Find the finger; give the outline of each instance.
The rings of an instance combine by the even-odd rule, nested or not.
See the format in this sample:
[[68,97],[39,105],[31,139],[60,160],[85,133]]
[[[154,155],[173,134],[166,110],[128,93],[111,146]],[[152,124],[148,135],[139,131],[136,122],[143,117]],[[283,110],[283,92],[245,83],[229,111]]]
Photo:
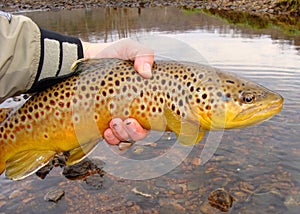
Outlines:
[[120,140],[115,136],[110,128],[109,128],[105,130],[104,133],[104,138],[108,144],[115,145],[119,144]]
[[151,78],[152,74],[152,70],[151,69],[153,64],[154,56],[148,55],[144,55],[146,56],[141,56],[135,57],[134,66],[135,69],[142,77],[147,78]]
[[119,55],[122,59],[127,59],[134,60],[134,66],[135,70],[139,73],[145,78],[150,78],[152,75],[151,69],[154,61],[154,51],[150,48],[138,42],[131,39],[123,39],[118,41],[119,45],[118,49],[123,51],[117,51]]
[[130,138],[134,141],[140,140],[146,137],[148,133],[148,131],[143,128],[135,119],[131,118],[124,120],[126,130]]
[[130,136],[128,134],[122,119],[119,118],[115,118],[111,120],[110,124],[109,124],[112,131],[116,138],[117,138],[121,141],[126,141],[130,139]]

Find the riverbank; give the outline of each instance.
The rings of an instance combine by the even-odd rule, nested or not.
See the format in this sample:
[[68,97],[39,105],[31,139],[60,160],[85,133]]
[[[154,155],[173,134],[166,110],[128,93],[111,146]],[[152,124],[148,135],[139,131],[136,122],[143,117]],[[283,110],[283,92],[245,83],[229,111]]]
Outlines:
[[166,0],[168,1],[162,0],[118,0],[114,1],[108,0],[89,0],[85,1],[71,0],[22,0],[23,1],[15,0],[5,0],[0,3],[0,10],[12,12],[39,10],[55,10],[83,8],[108,7],[152,7],[171,6],[182,7],[190,9],[198,8],[201,9],[216,9],[236,11],[241,12],[279,15],[289,15],[300,16],[300,0],[257,0],[255,1],[249,0],[190,0],[186,1],[182,0]]

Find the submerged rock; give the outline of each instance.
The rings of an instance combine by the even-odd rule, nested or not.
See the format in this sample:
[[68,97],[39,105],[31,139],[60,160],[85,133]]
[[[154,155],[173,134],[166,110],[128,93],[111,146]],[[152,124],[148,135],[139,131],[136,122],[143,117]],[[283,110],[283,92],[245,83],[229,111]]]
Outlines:
[[224,212],[227,212],[232,207],[233,203],[235,200],[224,188],[218,188],[210,193],[208,197],[209,203],[212,207],[216,208]]
[[44,200],[47,201],[55,202],[56,203],[63,197],[65,193],[64,190],[59,189],[55,189],[55,190],[50,191],[44,196]]
[[105,173],[103,170],[104,162],[99,159],[93,158],[95,159],[89,159],[87,158],[73,165],[64,167],[63,174],[65,177],[71,180],[76,180],[78,179],[83,180],[87,178],[88,176],[96,174],[103,176]]

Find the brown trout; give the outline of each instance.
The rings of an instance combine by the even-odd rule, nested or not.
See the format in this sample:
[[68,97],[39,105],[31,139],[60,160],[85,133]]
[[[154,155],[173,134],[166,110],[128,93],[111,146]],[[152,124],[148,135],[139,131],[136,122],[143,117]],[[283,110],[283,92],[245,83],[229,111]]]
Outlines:
[[[35,172],[46,164],[57,154],[66,152],[70,154],[67,164],[74,164],[86,156],[95,146],[101,138],[110,121],[114,117],[119,117],[123,119],[131,117],[136,119],[146,129],[175,132],[180,143],[188,145],[194,144],[200,141],[207,130],[214,130],[244,127],[264,121],[282,110],[283,98],[279,95],[255,83],[211,67],[188,62],[156,61],[153,66],[153,75],[151,79],[144,79],[134,70],[133,62],[114,59],[90,59],[79,61],[72,67],[76,74],[34,95],[20,108],[3,121],[0,126],[0,175],[6,170],[6,177],[17,180],[21,179]],[[2,111],[7,115],[7,111]]]

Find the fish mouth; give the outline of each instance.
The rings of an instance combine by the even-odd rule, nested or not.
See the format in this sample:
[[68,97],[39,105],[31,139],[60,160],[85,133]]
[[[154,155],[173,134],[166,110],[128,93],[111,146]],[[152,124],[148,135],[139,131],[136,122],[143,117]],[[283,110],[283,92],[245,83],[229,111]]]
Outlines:
[[283,107],[283,103],[284,99],[280,95],[276,95],[277,99],[274,100],[274,101],[262,103],[259,105],[254,106],[241,112],[234,118],[232,122],[236,123],[240,123],[240,127],[256,124],[264,121],[271,118],[273,116],[281,111]]

